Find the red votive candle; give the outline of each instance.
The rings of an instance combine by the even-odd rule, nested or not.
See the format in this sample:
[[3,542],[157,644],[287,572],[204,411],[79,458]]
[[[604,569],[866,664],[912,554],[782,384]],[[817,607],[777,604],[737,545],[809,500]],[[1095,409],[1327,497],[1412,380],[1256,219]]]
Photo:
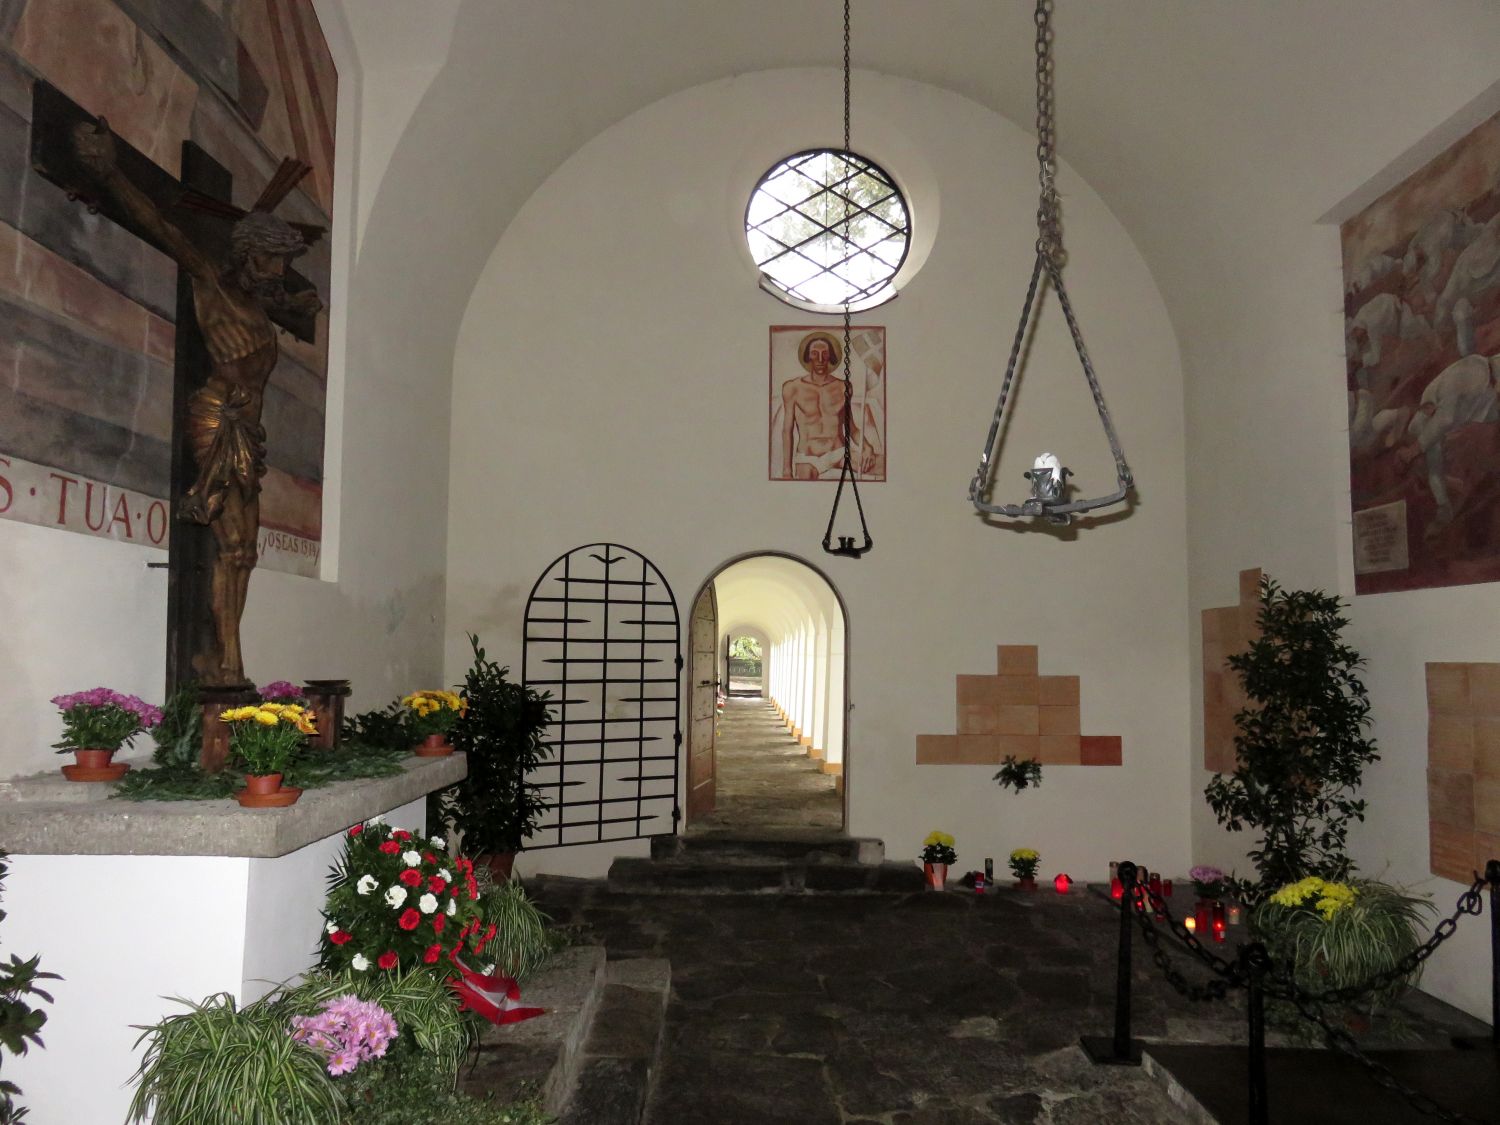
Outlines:
[[1071,878],[1065,873],[1060,873],[1054,879],[1054,886],[1057,892],[1065,894],[1069,891],[1071,884]]
[[1212,923],[1214,940],[1219,943],[1223,943],[1226,939],[1225,929],[1226,925],[1225,910],[1222,902],[1214,902],[1212,916]]
[[1162,894],[1166,897],[1172,897],[1173,893],[1173,881],[1164,879],[1162,882]]
[[1207,934],[1210,930],[1212,919],[1212,904],[1210,900],[1200,898],[1195,905],[1195,928],[1198,933]]
[[1124,893],[1122,881],[1115,875],[1110,882],[1110,891],[1112,899],[1118,901],[1122,899]]

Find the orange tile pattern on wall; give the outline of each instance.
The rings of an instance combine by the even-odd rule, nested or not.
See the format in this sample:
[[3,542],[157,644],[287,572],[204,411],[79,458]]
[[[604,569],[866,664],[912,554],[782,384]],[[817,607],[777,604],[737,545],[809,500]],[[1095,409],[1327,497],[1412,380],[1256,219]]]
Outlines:
[[1431,873],[1467,884],[1490,858],[1500,858],[1500,663],[1427,663],[1426,668],[1428,711],[1428,785]]
[[1257,568],[1241,571],[1239,577],[1239,603],[1233,606],[1202,610],[1202,670],[1203,676],[1204,768],[1216,772],[1231,772],[1236,766],[1234,742],[1236,713],[1245,708],[1248,701],[1237,675],[1227,663],[1229,657],[1246,651],[1258,636],[1259,590],[1262,571]]
[[1000,645],[997,656],[997,674],[956,676],[956,734],[917,735],[916,764],[952,765],[1000,763],[1007,755],[1057,765],[1121,765],[1123,744],[1119,736],[1085,736],[1080,733],[1080,680],[1079,676],[1039,674],[1038,646]]

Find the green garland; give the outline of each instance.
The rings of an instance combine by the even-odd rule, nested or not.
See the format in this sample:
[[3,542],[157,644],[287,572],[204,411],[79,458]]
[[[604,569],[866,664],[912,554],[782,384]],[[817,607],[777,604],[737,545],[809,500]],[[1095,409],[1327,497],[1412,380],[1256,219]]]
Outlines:
[[[153,768],[133,769],[117,783],[112,797],[132,801],[228,800],[244,783],[242,773],[231,768],[216,774],[205,773],[197,763],[178,762]],[[317,789],[344,780],[393,776],[402,772],[402,763],[409,755],[409,750],[347,742],[337,750],[304,752],[285,772],[284,785],[305,789]]]

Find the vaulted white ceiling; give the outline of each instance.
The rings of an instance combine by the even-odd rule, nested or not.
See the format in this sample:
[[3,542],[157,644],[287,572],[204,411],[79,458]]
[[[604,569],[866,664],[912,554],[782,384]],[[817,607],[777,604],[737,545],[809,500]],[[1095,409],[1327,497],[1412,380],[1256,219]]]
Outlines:
[[[1060,155],[1103,196],[1136,240],[1161,285],[1180,332],[1201,313],[1201,296],[1247,252],[1240,232],[1258,222],[1312,224],[1441,124],[1495,86],[1500,6],[1491,0],[1059,0],[1054,17]],[[360,266],[400,273],[414,313],[441,335],[452,336],[481,268],[517,209],[560,163],[600,131],[648,103],[697,84],[759,69],[839,65],[841,11],[838,0],[382,0],[341,0],[360,58],[367,103],[381,108],[372,136],[379,158],[362,185],[370,218]],[[1030,128],[1034,117],[1032,4],[1015,0],[854,0],[855,67],[914,79],[960,93]],[[854,136],[860,132],[856,78]]]

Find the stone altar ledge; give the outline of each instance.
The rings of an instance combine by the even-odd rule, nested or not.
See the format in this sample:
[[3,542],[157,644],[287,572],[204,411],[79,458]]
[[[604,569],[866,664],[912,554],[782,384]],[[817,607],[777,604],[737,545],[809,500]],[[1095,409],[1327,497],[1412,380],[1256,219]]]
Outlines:
[[404,762],[402,773],[387,777],[348,780],[305,791],[297,803],[284,809],[242,809],[234,800],[134,802],[104,799],[114,788],[108,783],[71,783],[52,772],[0,782],[0,848],[18,855],[157,855],[277,858],[342,831],[353,824],[418,799],[467,777],[466,754],[457,753],[443,758],[412,758]]

